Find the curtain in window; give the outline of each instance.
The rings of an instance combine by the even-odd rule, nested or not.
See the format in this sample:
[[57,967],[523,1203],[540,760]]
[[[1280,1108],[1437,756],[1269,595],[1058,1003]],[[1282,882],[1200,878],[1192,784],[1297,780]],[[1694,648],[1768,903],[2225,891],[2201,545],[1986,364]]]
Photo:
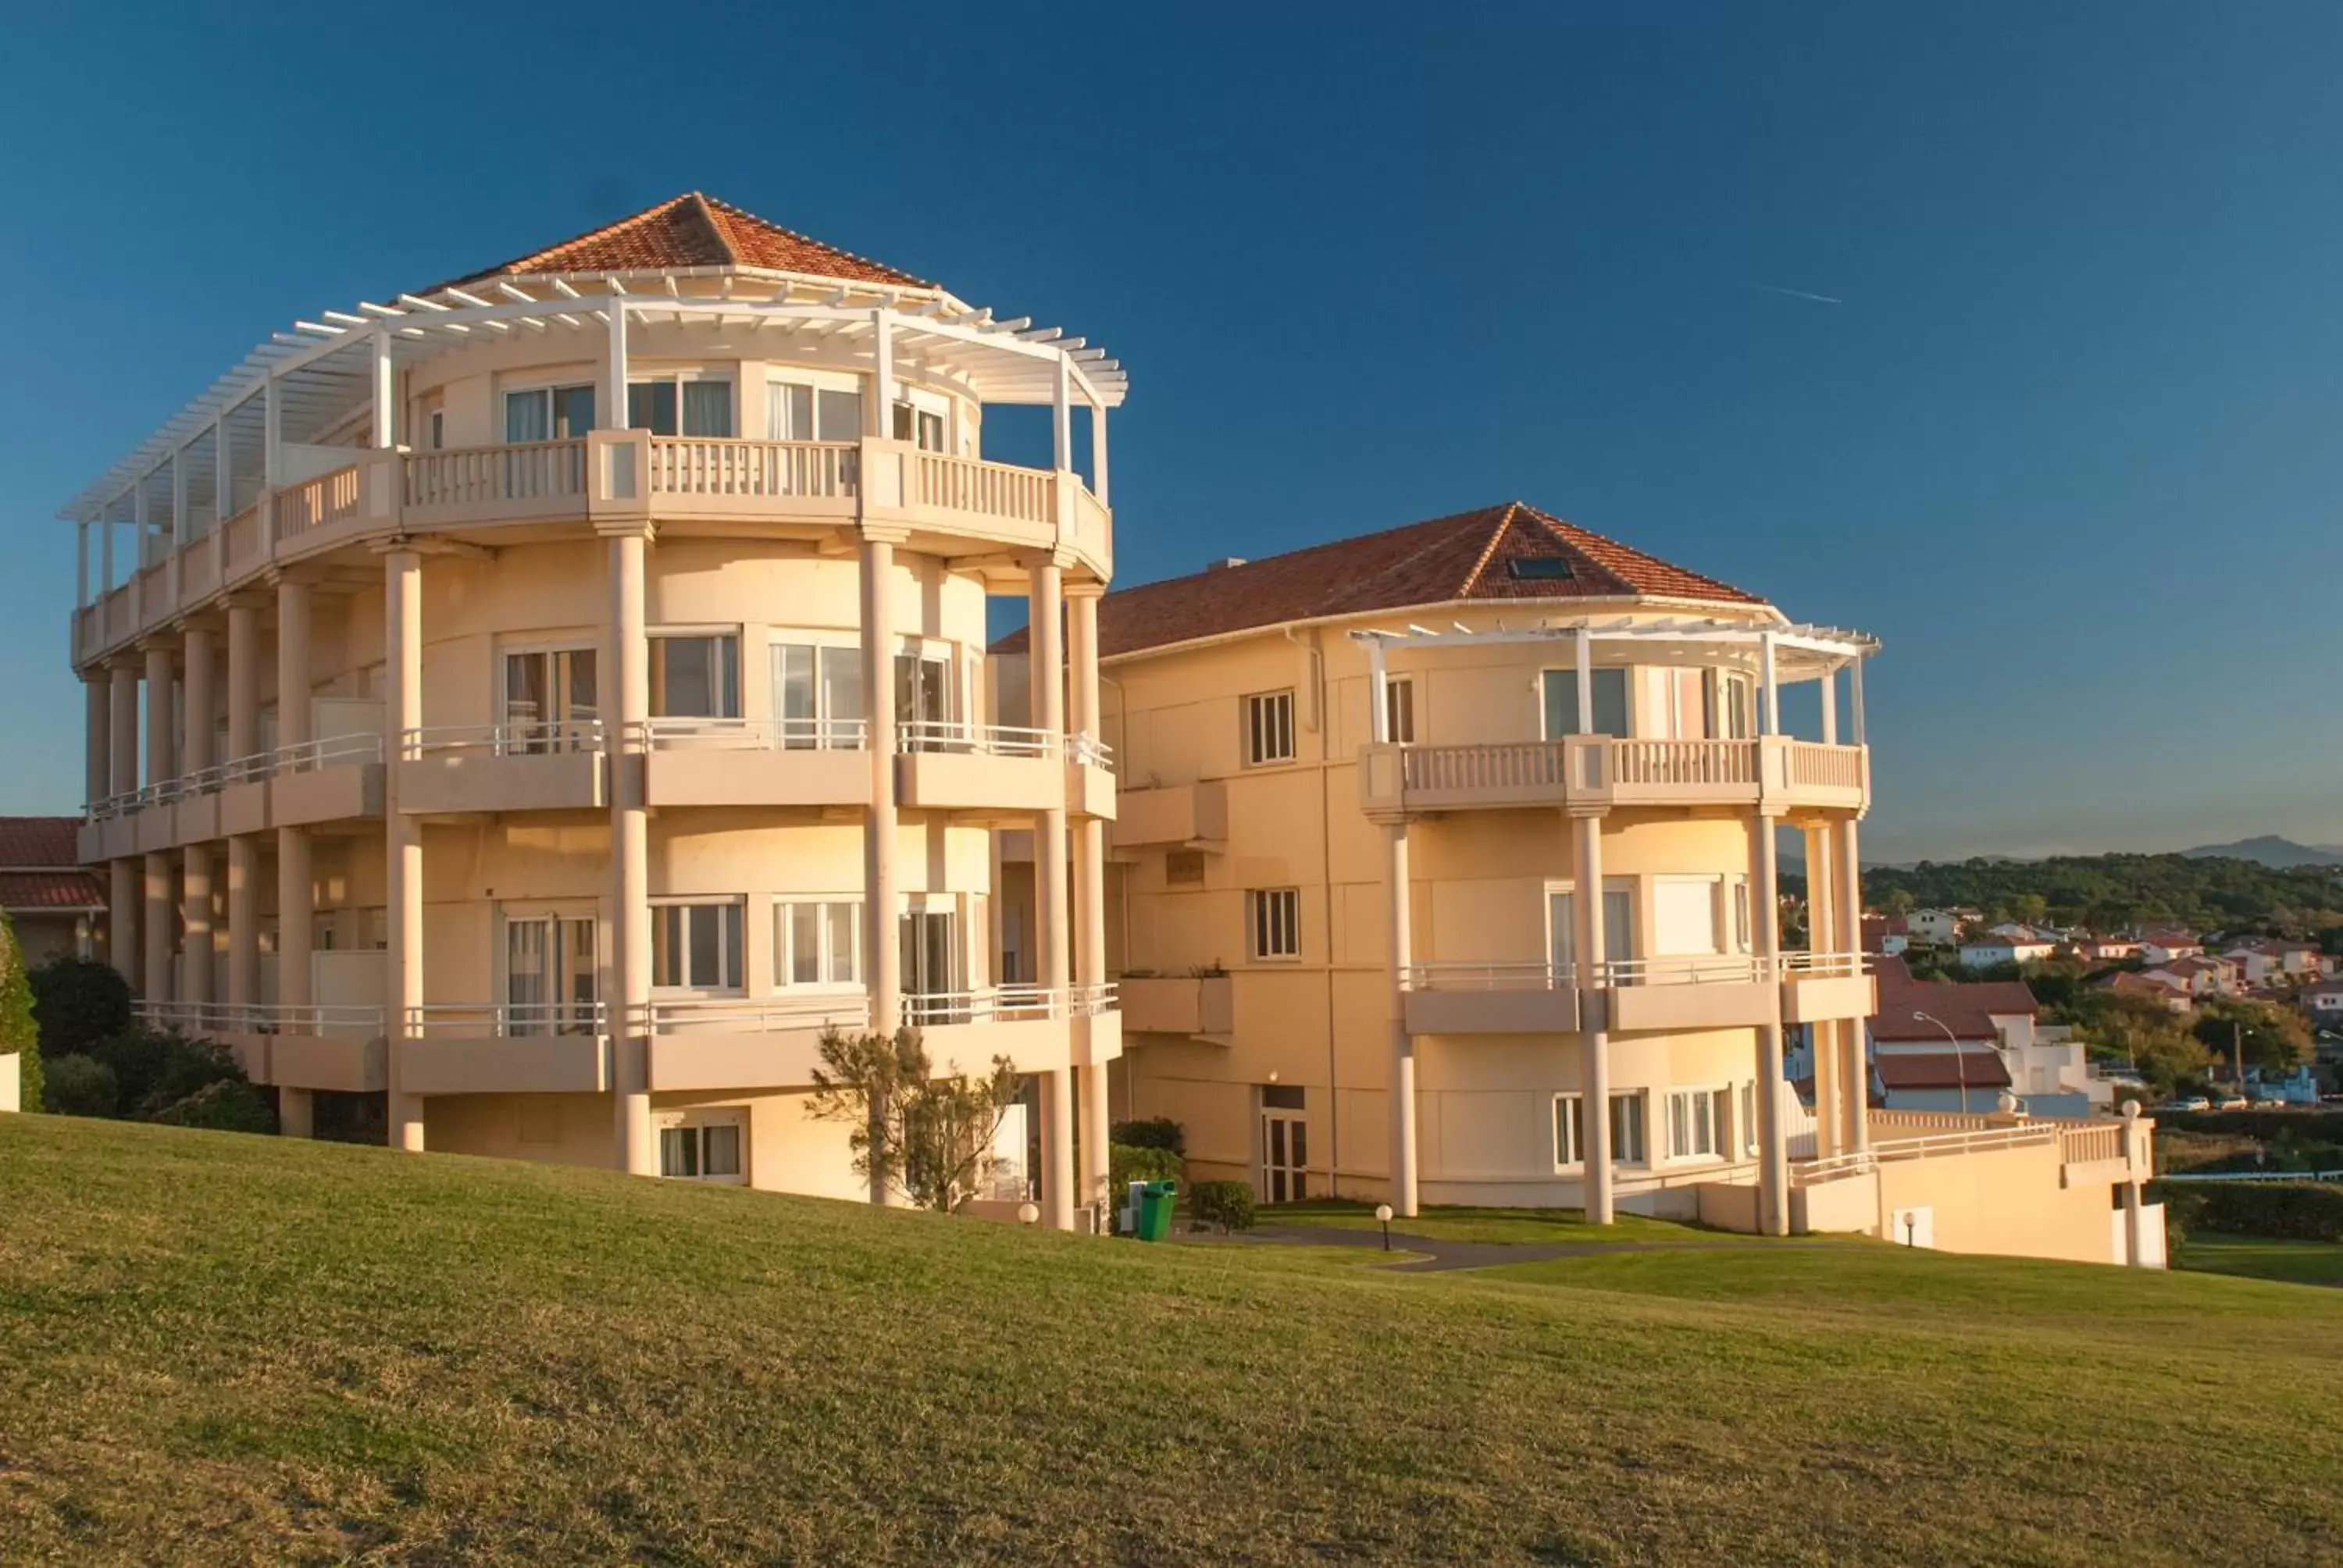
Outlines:
[[857,441],[862,434],[862,400],[860,392],[821,389],[816,397],[816,439],[828,442]]
[[671,381],[630,384],[628,389],[628,424],[629,427],[648,429],[655,435],[672,436],[678,434],[676,385]]
[[768,386],[768,426],[770,439],[809,442],[813,439],[813,395],[810,387],[797,384],[775,382]]
[[729,438],[734,435],[731,383],[719,381],[693,381],[682,385],[682,434],[689,437]]
[[549,439],[551,431],[548,391],[540,387],[530,391],[508,393],[506,397],[505,440],[509,443],[535,442]]
[[[1594,705],[1592,733],[1619,738],[1628,736],[1626,669],[1614,667],[1591,671]],[[1546,739],[1559,739],[1578,733],[1579,725],[1576,670],[1573,669],[1545,670],[1543,677]]]

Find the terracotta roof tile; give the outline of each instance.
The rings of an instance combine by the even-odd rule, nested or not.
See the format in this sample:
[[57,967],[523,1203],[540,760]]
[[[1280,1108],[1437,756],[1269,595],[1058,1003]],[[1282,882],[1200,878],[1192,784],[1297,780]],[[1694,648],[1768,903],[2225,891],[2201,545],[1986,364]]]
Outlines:
[[45,910],[103,909],[108,900],[97,876],[78,869],[33,872],[0,871],[0,909],[14,912]]
[[0,869],[18,869],[38,867],[77,867],[80,862],[78,849],[79,819],[70,817],[0,817]]
[[1876,1055],[1871,1065],[1880,1082],[1886,1090],[1969,1089],[1997,1089],[2011,1086],[2012,1079],[1998,1055],[1990,1051],[1966,1051],[1956,1053],[1949,1050],[1933,1053],[1891,1053]]
[[699,192],[690,192],[604,226],[434,287],[458,286],[498,276],[607,272],[732,266],[758,266],[829,278],[920,287],[936,286],[916,276],[818,242]]
[[1926,1011],[1950,1028],[1956,1039],[1989,1041],[1999,1039],[1995,1016],[2036,1015],[2039,1005],[2023,981],[1958,983],[1918,980],[1913,977],[1903,957],[1881,957],[1874,960],[1879,1006],[1868,1022],[1873,1040],[1888,1041],[1944,1040],[1944,1030],[1933,1023],[1913,1018],[1915,1011]]
[[[1559,600],[1650,596],[1748,606],[1764,604],[1758,598],[1513,501],[1109,593],[1100,603],[1100,652],[1109,657],[1291,622],[1467,601]],[[1512,563],[1526,559],[1563,563],[1538,575],[1515,575]],[[995,645],[1003,653],[1023,648],[1021,629]]]

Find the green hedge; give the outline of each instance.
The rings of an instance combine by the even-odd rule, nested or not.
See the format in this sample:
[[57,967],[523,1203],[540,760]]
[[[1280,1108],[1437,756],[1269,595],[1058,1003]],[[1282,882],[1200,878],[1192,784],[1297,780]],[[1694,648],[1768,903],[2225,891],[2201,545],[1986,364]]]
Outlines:
[[1255,1201],[1252,1186],[1245,1181],[1217,1181],[1196,1183],[1190,1191],[1190,1211],[1196,1223],[1213,1225],[1225,1231],[1251,1230],[1255,1221]]
[[59,958],[29,971],[33,1016],[38,1027],[41,1052],[51,1057],[87,1051],[103,1040],[132,1027],[132,997],[127,982],[111,965],[90,960]]
[[37,1027],[33,1017],[33,992],[11,919],[0,911],[0,1055],[15,1053],[20,1058],[20,1110],[30,1113],[43,1110],[44,1072]]
[[1110,1197],[1119,1206],[1130,1182],[1165,1180],[1185,1182],[1184,1162],[1176,1153],[1160,1148],[1117,1143],[1110,1145]]
[[2343,1143],[2343,1111],[2305,1109],[2300,1111],[2243,1111],[2193,1112],[2153,1112],[2158,1128],[2208,1134],[2225,1134],[2269,1141],[2287,1133],[2304,1141]]
[[1181,1123],[1170,1118],[1158,1118],[1151,1120],[1117,1122],[1111,1128],[1111,1143],[1166,1151],[1176,1155],[1184,1155],[1184,1129]]
[[272,1107],[261,1092],[241,1079],[214,1081],[155,1113],[149,1120],[163,1124],[220,1131],[265,1134],[276,1131],[276,1120]]
[[45,1110],[55,1114],[106,1118],[116,1116],[119,1095],[118,1082],[111,1068],[85,1054],[75,1052],[48,1060]]
[[2231,1181],[2158,1181],[2150,1183],[2150,1197],[2167,1204],[2167,1219],[2185,1232],[2199,1230],[2281,1239],[2343,1242],[2343,1185],[2318,1182]]

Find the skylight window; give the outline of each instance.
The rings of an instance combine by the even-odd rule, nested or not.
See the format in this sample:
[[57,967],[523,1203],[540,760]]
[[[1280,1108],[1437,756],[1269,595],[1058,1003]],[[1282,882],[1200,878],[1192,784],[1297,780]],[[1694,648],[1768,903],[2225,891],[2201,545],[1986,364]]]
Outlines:
[[1565,558],[1515,558],[1508,563],[1508,575],[1515,580],[1564,580],[1574,577],[1571,562]]

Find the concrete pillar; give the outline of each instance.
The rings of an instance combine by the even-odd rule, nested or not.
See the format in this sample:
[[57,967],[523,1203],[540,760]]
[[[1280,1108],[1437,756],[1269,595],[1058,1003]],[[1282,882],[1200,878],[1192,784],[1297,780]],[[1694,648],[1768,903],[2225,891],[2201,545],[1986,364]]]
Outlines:
[[1759,1230],[1766,1235],[1787,1235],[1789,1227],[1786,1129],[1781,1111],[1784,1031],[1780,1015],[1778,875],[1775,833],[1778,819],[1761,812],[1751,819],[1748,881],[1752,950],[1773,998],[1769,1020],[1756,1028],[1756,1131],[1759,1149]]
[[110,792],[116,796],[133,793],[139,788],[139,673],[137,668],[126,660],[114,665],[110,670],[109,719]]
[[234,1009],[247,1009],[260,1002],[258,979],[258,887],[259,861],[257,839],[252,835],[236,835],[227,839],[226,864],[226,913],[228,940],[228,959],[226,1001]]
[[[311,740],[312,668],[310,657],[311,593],[307,583],[287,577],[277,583],[278,635],[277,641],[277,746],[289,747]],[[386,752],[387,759],[396,757],[396,752]]]
[[2137,1157],[2141,1146],[2136,1124],[2139,1114],[2138,1102],[2130,1100],[2123,1105],[2121,1129],[2127,1171],[2127,1178],[2118,1183],[2123,1206],[2126,1245],[2125,1264],[2136,1268],[2147,1266],[2145,1257],[2145,1221],[2142,1184],[2149,1173],[2139,1167]]
[[[1602,817],[1597,813],[1572,817],[1576,837],[1573,900],[1582,1048],[1582,1118],[1584,1150],[1584,1219],[1591,1224],[1610,1224],[1614,1219],[1612,1151],[1609,1129],[1608,995],[1603,897]],[[1647,1124],[1644,1134],[1650,1139],[1654,1130]]]
[[[300,1014],[313,1004],[312,961],[314,915],[314,880],[310,831],[301,827],[282,827],[277,829],[278,931],[277,943],[278,1003],[289,1029],[307,1031],[311,1027]],[[386,1034],[396,1034],[397,1020],[386,1017]]]
[[226,704],[227,722],[226,755],[220,761],[241,760],[258,750],[259,639],[259,614],[257,606],[247,601],[233,604],[227,612]]
[[1389,825],[1387,872],[1390,922],[1390,1029],[1392,1054],[1389,1095],[1391,1122],[1390,1203],[1399,1217],[1415,1217],[1419,1211],[1419,1180],[1414,1049],[1405,1019],[1406,974],[1412,963],[1412,895],[1408,824],[1404,820]]
[[[1838,823],[1833,869],[1835,875],[1833,929],[1835,950],[1845,954],[1859,954],[1862,950],[1862,898],[1857,822],[1852,815]],[[1864,1020],[1839,1020],[1842,1056],[1841,1079],[1846,1103],[1846,1136],[1842,1147],[1856,1151],[1868,1150],[1868,1079]]]
[[182,741],[182,770],[188,775],[211,768],[219,759],[213,754],[213,740],[216,719],[216,638],[208,628],[196,627],[186,631],[184,641],[184,734]]
[[172,726],[175,705],[175,674],[173,651],[166,646],[150,644],[146,650],[146,749],[144,780],[150,787],[177,777]]
[[307,1139],[314,1137],[314,1097],[312,1091],[307,1089],[279,1088],[277,1091],[280,1136]]
[[180,919],[183,934],[179,1000],[206,1005],[212,1001],[212,974],[215,946],[213,928],[213,857],[209,844],[188,844],[182,852]]
[[[1845,1149],[1845,1120],[1842,1107],[1840,1081],[1843,1063],[1837,1027],[1832,1020],[1809,1023],[1812,1051],[1816,1154],[1825,1156],[1836,1154]],[[1835,950],[1835,882],[1832,868],[1832,837],[1825,824],[1809,821],[1805,827],[1808,950],[1816,955]]]
[[143,980],[139,940],[142,910],[142,869],[140,861],[127,857],[109,862],[108,960],[127,984],[136,988]]
[[[1074,824],[1071,847],[1075,949],[1074,975],[1086,987],[1107,983],[1104,879],[1104,822],[1087,816]],[[1088,588],[1067,598],[1070,731],[1097,739],[1102,735],[1097,661],[1098,590]],[[1101,1060],[1081,1069],[1078,1081],[1081,1202],[1102,1218],[1112,1195],[1108,1191],[1111,1125],[1107,1062]]]
[[172,1000],[171,972],[174,954],[172,865],[169,855],[151,852],[144,857],[142,881],[145,918],[141,951],[144,961],[141,994],[149,1001],[158,1002]]
[[[652,935],[649,890],[648,815],[643,790],[642,758],[622,745],[613,756],[612,780],[614,966],[619,991],[610,1010],[614,1060],[614,1110],[621,1166],[628,1174],[657,1175],[659,1168],[648,1081],[648,1027],[652,973]],[[608,565],[611,646],[609,664],[615,674],[618,736],[635,737],[649,718],[649,653],[647,633],[647,525],[630,525],[610,536]]]
[[85,677],[85,804],[92,807],[112,794],[112,687],[110,679],[101,673]]
[[[894,545],[889,538],[865,537],[860,552],[860,618],[863,683],[871,778],[870,803],[866,809],[864,839],[865,954],[868,961],[871,1031],[890,1036],[902,1023],[899,900],[895,864],[898,825],[896,754],[898,750],[891,591]],[[882,1176],[874,1169],[870,1181],[870,1201],[884,1206],[890,1195]]]
[[[1057,1004],[1069,999],[1071,981],[1067,818],[1061,797],[1059,808],[1041,813],[1035,823],[1035,913],[1042,983]],[[1029,669],[1032,725],[1057,741],[1065,734],[1061,569],[1053,559],[1041,559],[1030,567]],[[1071,1230],[1076,1208],[1071,1069],[1057,1069],[1045,1073],[1043,1220],[1054,1229]]]
[[[389,943],[385,1001],[395,1011],[387,1023],[388,1047],[387,1140],[390,1148],[421,1152],[426,1137],[422,1100],[402,1089],[407,1042],[416,1036],[417,1013],[425,1001],[423,849],[420,819],[404,811],[397,782],[401,772],[394,762],[386,769],[385,816]],[[384,757],[397,759],[405,730],[421,726],[421,556],[412,548],[396,548],[384,551],[386,667],[388,689],[384,709]]]

